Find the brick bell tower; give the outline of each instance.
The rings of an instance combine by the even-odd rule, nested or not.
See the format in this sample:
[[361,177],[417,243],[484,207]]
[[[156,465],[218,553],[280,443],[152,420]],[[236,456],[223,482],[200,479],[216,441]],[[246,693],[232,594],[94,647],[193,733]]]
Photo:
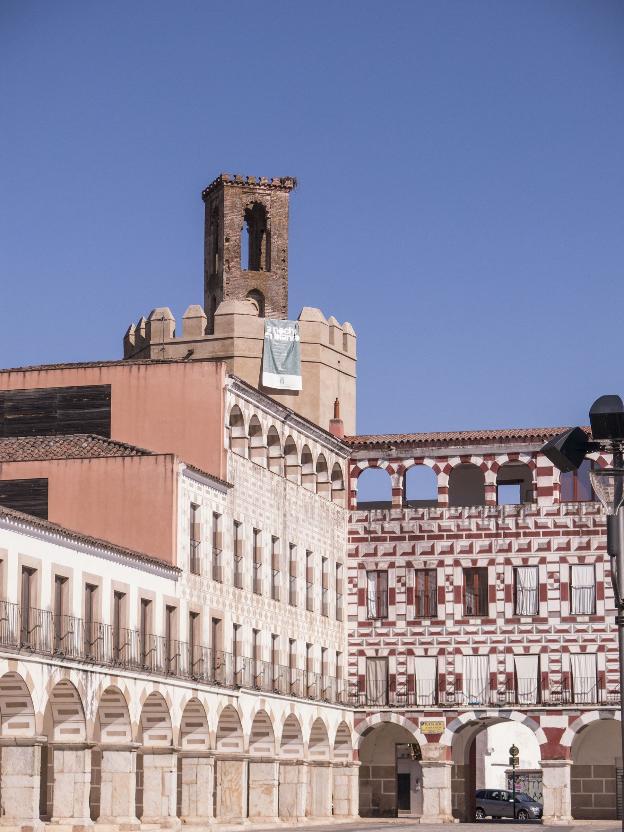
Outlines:
[[251,299],[257,304],[260,317],[288,318],[288,217],[290,192],[296,187],[296,178],[290,177],[269,179],[221,174],[201,193],[205,205],[204,278],[204,307],[207,318],[206,334],[213,334],[215,312],[221,301]]

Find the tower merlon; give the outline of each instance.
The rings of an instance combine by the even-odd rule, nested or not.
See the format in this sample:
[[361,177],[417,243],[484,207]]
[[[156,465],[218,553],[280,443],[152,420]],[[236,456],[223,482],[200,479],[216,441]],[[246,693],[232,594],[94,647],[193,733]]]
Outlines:
[[202,198],[204,201],[209,194],[223,185],[238,187],[243,186],[249,186],[292,191],[297,187],[297,178],[289,176],[269,178],[265,177],[245,176],[237,174],[233,176],[228,173],[222,173],[207,186],[202,190]]

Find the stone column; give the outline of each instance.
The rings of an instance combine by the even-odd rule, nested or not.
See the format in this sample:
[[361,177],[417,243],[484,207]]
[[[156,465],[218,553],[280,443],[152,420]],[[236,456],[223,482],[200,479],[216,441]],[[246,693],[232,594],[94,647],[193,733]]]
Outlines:
[[452,823],[451,774],[452,763],[448,761],[421,760],[422,782],[422,815],[420,819],[420,823]]
[[568,759],[560,759],[556,760],[541,760],[543,784],[543,821],[550,824],[567,824],[572,821],[571,806],[571,769],[572,761]]
[[53,759],[52,813],[51,822],[57,824],[71,827],[76,830],[93,825],[90,815],[90,807],[89,803],[91,780],[91,744],[81,743],[70,744],[54,743],[49,746]]
[[41,758],[41,746],[47,739],[5,737],[0,739],[1,768],[0,773],[0,826],[8,826],[23,830],[42,830],[44,825],[39,817],[39,801]]
[[283,819],[294,820],[304,819],[306,815],[307,792],[308,782],[308,767],[306,762],[294,761],[279,761],[278,809],[279,817]]
[[140,828],[140,823],[136,815],[136,781],[138,744],[111,745],[104,743],[101,747],[100,815],[96,823],[101,826],[112,826],[121,832]]
[[182,779],[181,790],[181,819],[184,824],[201,825],[206,825],[214,820],[214,812],[213,801],[215,760],[212,752],[181,752]]
[[334,763],[332,767],[333,783],[332,793],[333,815],[339,817],[359,817],[359,763],[351,762],[344,763]]
[[215,814],[217,821],[239,821],[247,817],[247,759],[241,755],[217,755],[215,760],[216,801]]
[[177,751],[169,747],[143,747],[143,814],[141,820],[142,824],[154,823],[164,828],[174,828],[180,825],[180,821],[177,815]]
[[329,762],[314,761],[308,763],[308,793],[307,816],[315,818],[328,817],[332,815],[332,764]]
[[278,796],[279,774],[279,763],[272,759],[250,759],[248,773],[248,788],[249,792],[248,807],[249,818],[254,820],[269,821],[275,821],[278,817]]

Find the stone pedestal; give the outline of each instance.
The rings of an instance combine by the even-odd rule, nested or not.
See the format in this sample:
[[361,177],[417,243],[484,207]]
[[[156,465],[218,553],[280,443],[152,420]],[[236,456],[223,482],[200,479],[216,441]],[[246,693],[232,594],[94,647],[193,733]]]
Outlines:
[[100,800],[100,813],[97,822],[98,826],[110,826],[122,832],[139,828],[140,824],[136,816],[136,778],[138,745],[101,745]]
[[307,791],[308,781],[308,765],[299,761],[280,761],[279,766],[278,807],[278,814],[281,819],[295,820],[304,818],[306,814]]
[[332,768],[333,784],[332,793],[333,815],[339,817],[359,817],[359,811],[359,763],[334,763]]
[[278,816],[278,800],[279,762],[272,760],[266,760],[250,759],[248,773],[248,813],[250,819],[266,821],[274,821]]
[[308,767],[308,801],[306,813],[308,817],[318,818],[327,817],[332,815],[332,765],[328,762],[309,762]]
[[571,760],[541,760],[543,786],[543,819],[545,823],[554,824],[567,824],[572,821],[571,806]]
[[223,757],[218,755],[215,762],[216,796],[216,810],[215,814],[218,821],[239,821],[247,816],[247,760],[241,756]]
[[89,801],[91,781],[91,747],[84,744],[55,744],[50,746],[53,762],[52,817],[50,822],[77,830],[92,826]]
[[452,763],[448,761],[430,761],[422,760],[420,764],[422,773],[422,813],[420,823],[452,823],[451,773]]
[[38,830],[43,829],[43,824],[39,818],[39,802],[41,755],[41,743],[36,743],[30,738],[5,738],[0,740],[1,767],[0,772],[0,826],[8,826],[18,829]]
[[143,752],[143,814],[141,820],[142,824],[157,824],[164,828],[173,828],[180,825],[180,821],[177,817],[177,753],[169,748],[146,748]]
[[214,820],[214,812],[213,801],[215,760],[211,753],[182,752],[181,757],[181,819],[183,823],[195,825],[206,825]]

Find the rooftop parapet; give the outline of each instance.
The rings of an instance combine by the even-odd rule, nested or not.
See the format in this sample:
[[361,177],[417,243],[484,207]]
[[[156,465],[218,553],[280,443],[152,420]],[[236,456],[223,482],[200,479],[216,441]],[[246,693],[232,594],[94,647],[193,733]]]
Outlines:
[[202,191],[202,198],[205,199],[207,195],[221,186],[236,187],[251,186],[256,187],[263,187],[269,189],[276,189],[284,191],[290,191],[297,187],[297,179],[294,177],[276,177],[270,179],[266,177],[245,176],[238,174],[232,175],[228,173],[222,173],[217,177]]

